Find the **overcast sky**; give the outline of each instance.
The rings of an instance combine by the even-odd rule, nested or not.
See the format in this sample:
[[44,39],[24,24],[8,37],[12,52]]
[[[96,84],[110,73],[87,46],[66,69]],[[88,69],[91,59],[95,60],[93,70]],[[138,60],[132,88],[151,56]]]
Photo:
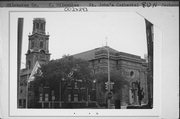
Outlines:
[[48,32],[50,36],[49,41],[49,51],[51,54],[51,59],[56,59],[60,58],[65,54],[70,54],[70,55],[83,52],[89,50],[106,45],[106,41],[108,42],[108,46],[116,50],[141,56],[143,58],[145,53],[147,55],[147,46],[145,28],[145,24],[144,19],[135,13],[127,12],[85,12],[83,13],[79,12],[75,13],[73,12],[69,13],[65,12],[16,12],[11,14],[11,25],[13,33],[11,34],[17,38],[16,29],[17,31],[17,17],[24,17],[23,37],[22,54],[22,62],[25,63],[25,54],[28,49],[28,37],[29,33],[32,34],[33,22],[33,18],[46,18],[46,33]]

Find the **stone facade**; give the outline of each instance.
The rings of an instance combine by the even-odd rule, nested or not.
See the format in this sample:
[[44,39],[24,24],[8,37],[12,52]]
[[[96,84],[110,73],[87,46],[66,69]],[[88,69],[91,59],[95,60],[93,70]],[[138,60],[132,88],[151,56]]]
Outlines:
[[29,67],[27,68],[32,69],[36,62],[36,61],[40,61],[41,62],[46,63],[50,60],[49,45],[49,35],[46,35],[45,32],[45,19],[41,18],[37,18],[33,20],[33,30],[32,35],[29,35],[29,41],[28,50],[26,56],[26,67]]
[[[116,71],[120,73],[121,75],[129,84],[122,87],[120,88],[123,90],[115,91],[117,92],[113,94],[112,102],[113,104],[120,103],[118,104],[122,106],[133,105],[139,105],[138,88],[137,82],[141,83],[140,84],[140,89],[142,89],[143,95],[144,93],[141,103],[143,104],[147,104],[148,100],[147,81],[147,62],[139,56],[117,51],[107,46],[99,48],[97,48],[92,50],[77,54],[74,55],[75,58],[79,58],[87,60],[90,62],[90,65],[94,72],[96,74],[100,72],[107,72],[108,60],[108,51],[109,49],[110,64],[110,68],[111,72]],[[101,83],[102,84],[97,84],[96,91],[97,99],[98,103],[102,103],[106,104],[107,99],[106,95],[107,94],[102,91],[105,86]]]

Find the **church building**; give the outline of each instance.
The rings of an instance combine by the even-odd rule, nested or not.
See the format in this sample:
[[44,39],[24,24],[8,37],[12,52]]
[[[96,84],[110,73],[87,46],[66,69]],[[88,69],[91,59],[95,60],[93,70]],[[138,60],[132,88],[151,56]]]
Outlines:
[[[146,105],[148,102],[148,98],[147,69],[147,61],[139,56],[127,53],[117,51],[117,50],[113,49],[108,46],[104,46],[104,47],[95,48],[95,49],[80,53],[74,55],[73,54],[74,58],[78,58],[86,60],[90,62],[90,65],[93,70],[94,74],[98,74],[100,72],[108,72],[108,51],[109,53],[109,58],[110,72],[111,72],[115,71],[119,73],[121,77],[122,78],[128,82],[128,83],[119,88],[122,90],[115,90],[113,94],[111,102],[115,107],[116,108],[120,108],[123,106],[128,106],[133,105],[131,106],[142,105]],[[96,86],[96,100],[98,104],[107,104],[107,97],[106,92],[103,92],[105,85],[104,83],[97,83]],[[116,85],[117,88],[117,84],[113,84]]]
[[[124,80],[128,82],[128,83],[120,87],[121,90],[114,91],[112,96],[111,103],[117,108],[122,108],[123,106],[138,105],[144,105],[148,103],[148,95],[147,72],[147,61],[139,56],[131,54],[118,51],[108,46],[104,46],[80,53],[73,55],[73,57],[89,61],[90,65],[95,75],[101,72],[108,72],[107,68],[108,64],[108,60],[109,58],[110,72],[115,71],[119,73]],[[40,65],[48,63],[50,61],[49,44],[49,35],[46,34],[45,30],[46,22],[44,18],[34,18],[33,23],[33,29],[32,34],[27,37],[29,37],[28,48],[26,55],[26,67],[20,71],[20,78],[18,90],[19,91],[18,96],[18,108],[29,108],[33,107],[32,103],[34,96],[33,91],[28,82],[29,78],[34,67],[37,61],[38,61]],[[96,83],[96,89],[94,94],[95,100],[99,106],[107,104],[107,94],[103,91],[105,87],[105,83]],[[120,85],[114,84],[118,87]],[[75,101],[79,99],[74,98]]]

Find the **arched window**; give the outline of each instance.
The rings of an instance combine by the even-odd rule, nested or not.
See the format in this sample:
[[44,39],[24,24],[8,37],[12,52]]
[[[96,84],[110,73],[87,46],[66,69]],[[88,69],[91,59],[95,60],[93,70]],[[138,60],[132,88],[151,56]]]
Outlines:
[[35,28],[39,29],[39,23],[37,23],[37,27]]
[[30,69],[31,67],[31,61],[28,61],[28,63],[27,68]]
[[32,41],[31,45],[31,49],[34,48],[34,42]]
[[44,50],[40,50],[40,53],[45,54],[45,51]]
[[43,41],[40,41],[40,48],[43,48]]

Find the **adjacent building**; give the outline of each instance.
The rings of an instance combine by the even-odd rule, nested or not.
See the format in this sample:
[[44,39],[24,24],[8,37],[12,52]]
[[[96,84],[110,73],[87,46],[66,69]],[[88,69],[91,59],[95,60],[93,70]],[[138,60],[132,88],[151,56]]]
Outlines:
[[[23,108],[27,107],[34,96],[33,97],[33,92],[29,89],[31,89],[29,85],[28,84],[29,77],[35,64],[37,61],[41,64],[48,63],[50,59],[49,46],[49,35],[46,34],[45,29],[46,22],[44,18],[35,18],[33,21],[33,29],[32,34],[27,37],[29,37],[28,48],[26,55],[26,67],[20,71],[20,78],[18,92],[19,90],[18,101],[18,107],[21,108],[21,107]],[[27,98],[29,100],[28,103],[26,102]],[[29,94],[26,93],[28,92]]]

